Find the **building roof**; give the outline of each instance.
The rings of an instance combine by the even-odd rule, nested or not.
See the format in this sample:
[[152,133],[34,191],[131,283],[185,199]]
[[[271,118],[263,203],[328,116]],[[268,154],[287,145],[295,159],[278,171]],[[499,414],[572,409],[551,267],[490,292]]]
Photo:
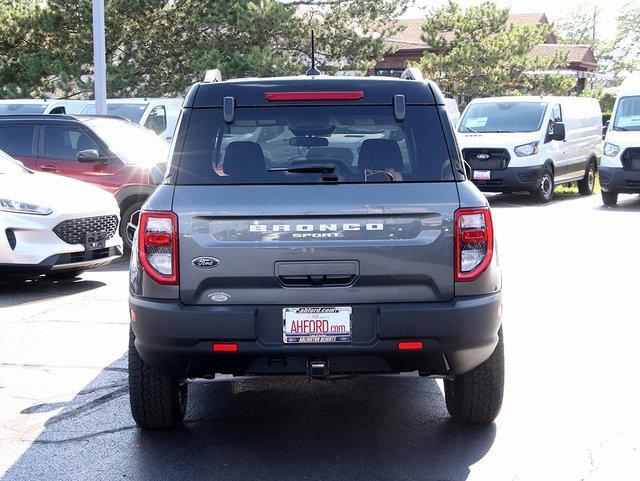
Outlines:
[[400,19],[396,22],[401,26],[406,27],[401,31],[387,39],[387,42],[400,49],[421,48],[426,48],[426,45],[422,39],[422,30],[421,26],[424,20],[425,19]]
[[[395,57],[420,56],[428,47],[422,39],[422,24],[425,19],[398,19],[398,24],[405,28],[400,32],[387,38],[387,43],[396,53],[389,52],[383,62],[379,62],[378,66],[390,67],[393,61],[388,60]],[[581,71],[594,71],[597,67],[597,62],[592,48],[587,45],[558,44],[554,33],[550,32],[544,43],[535,47],[531,53],[532,57],[550,58],[559,52],[567,52],[569,65],[567,67]],[[549,24],[548,19],[544,13],[515,13],[509,15],[509,24],[516,25],[532,25]],[[448,40],[453,38],[454,32],[448,32],[444,37]]]
[[549,24],[548,19],[544,13],[513,13],[509,15],[509,23],[516,25],[528,25]]
[[578,63],[583,65],[597,67],[597,62],[594,55],[593,49],[588,45],[558,44],[542,44],[535,46],[531,53],[532,56],[543,58],[549,58],[558,53],[567,52],[569,63]]
[[[426,45],[422,39],[422,24],[425,18],[417,19],[401,19],[397,20],[397,24],[405,28],[396,34],[387,38],[387,43],[398,49],[425,49]],[[518,13],[509,15],[509,24],[518,25],[528,25],[549,24],[548,19],[544,13]],[[453,36],[453,32],[449,32],[445,35],[449,41]]]

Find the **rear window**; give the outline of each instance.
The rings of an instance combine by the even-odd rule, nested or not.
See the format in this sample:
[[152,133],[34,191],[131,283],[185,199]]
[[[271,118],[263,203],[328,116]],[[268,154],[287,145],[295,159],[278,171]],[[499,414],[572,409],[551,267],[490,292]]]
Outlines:
[[25,104],[12,103],[8,104],[0,105],[0,113],[4,115],[36,114],[43,114],[48,104],[25,103]]
[[417,182],[454,180],[452,166],[439,117],[436,107],[408,106],[405,120],[401,122],[395,120],[391,106],[311,106],[307,107],[265,107],[236,109],[234,123],[224,123],[221,108],[194,109],[191,113],[177,179],[177,184],[290,184],[331,182],[346,183],[385,182]]
[[[107,114],[124,118],[136,123],[139,123],[144,113],[147,108],[148,104],[144,103],[134,103],[130,104],[126,103],[107,103]],[[83,108],[82,113],[88,115],[95,114],[96,110],[95,104],[91,103]]]

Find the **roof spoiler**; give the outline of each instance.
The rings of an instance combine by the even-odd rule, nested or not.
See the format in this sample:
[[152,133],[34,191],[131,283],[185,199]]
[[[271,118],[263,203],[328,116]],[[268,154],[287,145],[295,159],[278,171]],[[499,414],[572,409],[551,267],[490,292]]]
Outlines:
[[221,73],[219,69],[210,69],[205,72],[205,74],[203,82],[205,83],[209,83],[222,82],[222,77]]

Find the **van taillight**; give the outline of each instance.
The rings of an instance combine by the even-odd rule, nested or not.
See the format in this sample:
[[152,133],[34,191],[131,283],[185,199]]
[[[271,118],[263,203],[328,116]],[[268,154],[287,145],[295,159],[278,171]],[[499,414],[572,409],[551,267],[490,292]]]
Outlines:
[[492,222],[490,210],[486,208],[460,209],[455,213],[455,281],[471,281],[477,279],[486,269],[492,258],[494,242]]
[[139,260],[145,272],[156,282],[165,285],[178,285],[178,240],[177,217],[173,212],[147,212],[143,211],[140,215],[138,230],[138,242]]

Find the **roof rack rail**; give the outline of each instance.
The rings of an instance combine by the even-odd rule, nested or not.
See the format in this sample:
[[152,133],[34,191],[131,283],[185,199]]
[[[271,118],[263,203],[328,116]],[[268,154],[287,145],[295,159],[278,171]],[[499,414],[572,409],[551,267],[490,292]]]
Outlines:
[[423,81],[424,79],[420,69],[419,69],[415,67],[408,67],[402,72],[401,77],[402,79]]
[[210,69],[205,72],[205,74],[203,82],[205,83],[209,83],[222,82],[222,77],[221,73],[219,69]]

